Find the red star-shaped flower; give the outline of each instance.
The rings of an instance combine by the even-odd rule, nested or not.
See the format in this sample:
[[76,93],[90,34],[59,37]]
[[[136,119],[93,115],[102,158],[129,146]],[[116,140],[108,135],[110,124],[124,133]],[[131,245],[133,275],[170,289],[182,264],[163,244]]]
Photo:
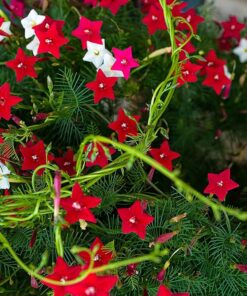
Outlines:
[[226,61],[218,58],[216,54],[215,49],[214,51],[213,49],[209,51],[205,57],[205,61],[198,61],[203,67],[200,73],[201,75],[205,75],[207,73],[208,69],[222,67],[225,65],[226,65]]
[[112,50],[116,59],[116,60],[111,69],[114,70],[118,70],[123,72],[125,79],[128,79],[130,75],[130,71],[132,67],[133,68],[140,66],[139,65],[133,57],[132,54],[132,48],[130,47],[126,48],[128,49],[122,50],[115,48],[112,49]]
[[65,23],[63,20],[55,20],[48,16],[46,16],[43,22],[40,24],[33,27],[34,30],[36,35],[37,35],[37,32],[46,32],[50,30],[51,27],[55,22],[57,30],[59,34],[59,35],[63,37],[63,33],[62,30]]
[[149,10],[148,14],[142,19],[142,22],[147,26],[149,34],[151,35],[155,33],[158,30],[166,30],[167,28],[165,23],[163,9],[159,6],[152,5]]
[[222,37],[225,38],[231,38],[235,39],[239,41],[241,37],[240,32],[245,28],[245,24],[243,23],[238,22],[237,17],[235,16],[230,16],[229,20],[227,21],[221,22],[221,26],[222,26],[224,31],[223,32]]
[[125,234],[131,233],[133,232],[137,234],[141,239],[145,239],[146,235],[146,229],[149,224],[153,222],[154,219],[155,218],[145,213],[144,212],[143,208],[140,201],[139,202],[138,200],[134,202],[130,208],[118,208],[117,210],[120,217],[122,221],[122,232]]
[[201,70],[202,66],[200,66],[196,64],[194,64],[187,60],[186,62],[181,65],[181,74],[179,78],[178,79],[178,83],[180,86],[186,83],[189,83],[196,82],[198,78],[197,77],[196,73],[200,70]]
[[[82,270],[82,266],[70,266],[66,263],[62,257],[58,257],[53,271],[52,273],[45,277],[45,279],[49,279],[54,280],[61,282],[64,282],[72,280],[78,278]],[[77,284],[66,286],[60,286],[48,283],[44,280],[41,283],[50,288],[53,289],[54,295],[55,296],[63,296],[68,294],[75,295],[74,293],[78,293],[80,289],[81,285],[82,282],[81,282]]]
[[162,285],[161,285],[158,290],[157,296],[190,296],[190,294],[188,293],[172,293],[166,286]]
[[79,25],[73,32],[72,30],[72,35],[80,39],[81,40],[82,48],[85,49],[87,48],[87,41],[89,41],[93,43],[102,44],[102,40],[100,35],[100,31],[103,23],[102,21],[90,21],[92,20],[85,18],[87,17],[81,17],[80,20]]
[[106,77],[104,73],[100,68],[97,73],[96,80],[88,83],[87,82],[86,87],[93,91],[94,91],[94,103],[100,103],[98,102],[104,98],[107,98],[113,100],[115,99],[114,90],[113,92],[113,87],[117,81],[118,78],[114,77]]
[[217,68],[208,68],[206,79],[204,80],[202,84],[209,87],[213,88],[216,93],[216,94],[220,95],[220,94],[225,86],[230,84],[231,82],[231,81],[225,74],[224,67],[219,67]]
[[[194,35],[197,31],[197,29],[198,25],[204,21],[204,18],[200,16],[196,13],[195,9],[192,8],[183,13],[181,13],[181,16],[191,25]],[[182,31],[183,30],[190,30],[190,29],[187,24],[183,22],[179,22],[177,29]]]
[[25,8],[24,1],[16,0],[11,0],[10,3],[7,8],[14,14],[17,16],[22,18],[24,15]]
[[110,147],[109,147],[105,144],[94,143],[92,146],[87,145],[84,151],[86,152],[91,146],[91,148],[87,155],[86,167],[90,167],[95,166],[105,167],[107,165],[110,158],[112,154],[113,154],[117,151],[114,148]]
[[[20,148],[19,148],[23,158],[22,169],[23,170],[34,170],[41,165],[43,165],[47,163],[47,159],[48,158],[49,161],[53,160],[53,157],[49,154],[47,158],[46,157],[45,146],[43,141],[41,139],[39,142],[35,144],[31,143],[27,143],[27,145],[26,146],[20,145]],[[42,175],[44,169],[40,169],[37,173],[38,175]]]
[[239,184],[230,179],[230,170],[229,168],[218,174],[215,174],[209,173],[208,176],[209,185],[204,189],[204,193],[213,194],[217,196],[220,201],[224,201],[226,196],[228,192],[229,191],[238,187],[239,187]]
[[62,156],[64,157],[56,157],[54,160],[54,162],[58,165],[60,169],[67,173],[71,176],[75,175],[76,171],[75,172],[75,167],[76,163],[74,159],[74,154],[72,149],[68,149],[66,153]]
[[96,197],[83,195],[84,194],[78,182],[73,187],[72,192],[72,196],[69,198],[61,199],[60,203],[62,208],[64,208],[66,212],[65,219],[69,224],[73,224],[79,221],[80,220],[84,220],[92,223],[96,223],[96,219],[95,217],[90,210],[91,208],[95,208],[96,207],[101,203],[101,199]]
[[[93,250],[97,245],[98,249],[93,260],[94,260],[94,264],[93,267],[97,267],[108,264],[113,258],[113,253],[110,251],[105,249],[104,246],[104,245],[101,240],[97,237],[91,245],[89,250]],[[83,251],[79,253],[79,255],[83,260],[85,263],[86,267],[88,267],[90,263],[90,256],[88,252],[84,251]]]
[[21,48],[19,48],[16,55],[15,59],[6,62],[6,66],[14,70],[16,75],[16,78],[18,82],[22,80],[23,80],[23,78],[27,76],[35,78],[37,77],[37,74],[34,68],[34,66],[39,59],[39,58],[31,56],[25,55],[25,53],[23,49]]
[[36,30],[36,35],[38,38],[40,42],[39,49],[38,47],[38,52],[39,54],[43,53],[47,53],[47,52],[53,55],[54,57],[59,58],[60,56],[60,47],[68,43],[69,41],[68,39],[61,35],[57,27],[57,23],[53,23],[47,31],[42,31]]
[[172,161],[177,158],[180,157],[180,154],[171,150],[170,149],[169,145],[167,140],[164,140],[160,147],[161,148],[151,148],[150,151],[151,156],[158,162],[168,169],[168,170],[172,171]]
[[91,274],[83,280],[80,286],[80,291],[77,292],[79,293],[74,293],[73,296],[110,296],[110,291],[116,284],[118,280],[118,276],[112,275],[98,276],[94,274]]
[[[179,56],[179,60],[183,60],[187,58],[186,53],[189,54],[193,53],[197,50],[196,49],[193,44],[189,41],[182,47],[182,51],[180,51]],[[175,40],[176,42],[177,47],[179,47],[181,46],[185,43],[188,38],[188,36],[186,35],[178,35]]]
[[99,4],[99,6],[107,8],[111,11],[113,15],[117,14],[117,13],[121,6],[127,5],[126,4],[130,1],[128,0],[101,0]]
[[118,112],[118,116],[117,120],[109,124],[108,127],[113,130],[118,134],[118,138],[119,142],[123,142],[126,140],[127,136],[137,136],[138,133],[137,128],[137,123],[135,122],[138,122],[140,118],[140,116],[133,116],[134,119],[132,119],[128,116],[127,116],[122,108],[120,108]]
[[12,96],[10,92],[10,84],[6,82],[1,86],[0,87],[0,119],[3,118],[6,120],[10,120],[11,116],[11,107],[16,105],[23,100],[22,99],[22,98],[16,96]]

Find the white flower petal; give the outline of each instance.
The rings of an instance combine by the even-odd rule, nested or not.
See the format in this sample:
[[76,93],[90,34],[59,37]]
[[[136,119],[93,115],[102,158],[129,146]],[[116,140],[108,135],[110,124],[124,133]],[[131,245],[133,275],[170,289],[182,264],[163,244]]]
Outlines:
[[26,46],[27,49],[33,51],[33,55],[36,56],[38,54],[38,50],[40,43],[39,39],[35,36],[33,40]]
[[32,28],[37,25],[38,25],[44,21],[45,17],[46,16],[40,15],[38,15],[36,11],[33,9],[32,9],[27,17],[21,20],[21,23],[22,25],[25,30],[25,37],[26,39],[31,37],[36,34]]
[[0,161],[0,176],[5,175],[9,175],[11,173],[7,167]]
[[104,73],[106,77],[124,77],[124,75],[122,71],[112,70],[111,69],[116,60],[111,53],[106,53],[104,56],[103,66],[102,64],[99,68],[100,69],[104,72]]
[[10,187],[9,181],[7,177],[2,177],[0,180],[0,189],[9,189]]
[[243,63],[247,61],[247,40],[246,38],[242,38],[240,41],[240,42],[239,46],[234,49],[233,52],[234,54],[238,55],[240,62]]

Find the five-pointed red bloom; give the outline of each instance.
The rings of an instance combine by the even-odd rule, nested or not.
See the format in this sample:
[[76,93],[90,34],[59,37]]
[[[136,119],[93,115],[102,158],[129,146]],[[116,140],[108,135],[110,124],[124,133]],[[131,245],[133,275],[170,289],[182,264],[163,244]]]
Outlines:
[[202,66],[200,66],[196,64],[194,64],[187,60],[186,62],[181,65],[181,74],[179,78],[178,79],[178,83],[180,86],[186,83],[189,83],[196,82],[198,78],[197,77],[196,73],[200,70],[201,70]]
[[222,26],[224,31],[223,32],[222,37],[225,38],[231,38],[235,39],[239,41],[241,37],[240,35],[242,30],[245,28],[245,24],[243,23],[238,22],[237,17],[235,16],[230,16],[229,20],[221,22],[221,26]]
[[140,66],[139,65],[133,57],[132,54],[132,49],[133,48],[129,47],[124,50],[116,49],[118,48],[113,48],[112,50],[116,59],[116,60],[111,69],[114,70],[118,70],[123,72],[125,79],[128,79],[130,75],[130,71],[132,67],[133,68]]
[[94,143],[92,146],[87,144],[84,150],[85,152],[91,147],[91,148],[87,155],[86,167],[98,166],[103,167],[107,165],[110,158],[112,154],[113,154],[117,151],[114,148],[110,147],[109,148],[106,144],[98,143]]
[[222,67],[225,65],[226,65],[226,61],[218,58],[216,54],[215,50],[211,49],[204,58],[206,60],[204,61],[199,61],[197,62],[203,66],[203,67],[200,73],[201,75],[205,75],[207,73],[208,69]]
[[45,32],[49,31],[53,23],[54,24],[55,22],[59,35],[62,36],[63,36],[63,34],[62,30],[65,23],[63,20],[55,20],[48,16],[46,16],[44,20],[41,24],[34,26],[33,28],[35,32],[36,35],[38,31],[39,32]]
[[97,276],[96,274],[91,274],[83,280],[80,284],[80,289],[78,293],[74,293],[73,296],[110,296],[110,291],[116,284],[118,280],[118,277],[114,275]]
[[102,7],[108,8],[114,15],[117,14],[117,13],[121,6],[127,5],[126,4],[130,1],[128,0],[101,0],[99,4]]
[[54,160],[54,162],[58,165],[60,169],[67,173],[71,176],[75,175],[76,171],[75,172],[75,167],[76,163],[74,159],[74,154],[72,149],[68,149],[66,153],[62,156],[64,157],[56,157]]
[[154,219],[155,218],[145,213],[142,206],[140,201],[138,200],[134,202],[130,208],[118,208],[117,210],[120,217],[122,221],[122,232],[125,234],[131,233],[133,232],[137,234],[141,239],[145,239],[146,235],[146,229],[149,224],[153,222]]
[[[196,33],[198,25],[204,21],[204,18],[200,16],[196,13],[195,9],[192,8],[183,13],[181,13],[181,15],[191,26],[193,30],[193,33]],[[177,29],[182,31],[183,30],[190,30],[190,29],[186,23],[182,22],[180,22],[177,27]]]
[[100,103],[98,102],[104,98],[107,98],[113,100],[115,99],[114,90],[113,92],[113,87],[117,81],[117,78],[115,77],[106,77],[104,73],[100,68],[97,73],[96,80],[88,83],[87,82],[86,87],[94,91],[94,103]]
[[[34,144],[29,143],[25,146],[20,145],[20,151],[23,157],[23,158],[22,170],[34,170],[41,165],[43,165],[47,163],[47,159],[51,161],[54,158],[50,155],[49,154],[47,158],[46,156],[45,147],[44,143],[41,139],[38,143]],[[40,169],[37,173],[38,175],[42,175],[44,169]]]
[[230,170],[229,168],[225,170],[218,174],[209,173],[208,175],[208,179],[209,183],[205,189],[204,188],[204,193],[213,194],[217,196],[220,201],[224,201],[226,196],[228,192],[229,191],[238,187],[239,187],[239,184],[230,179]]
[[161,285],[159,288],[157,295],[158,296],[190,296],[190,294],[188,293],[172,293],[165,285]]
[[150,151],[151,156],[158,162],[168,169],[168,170],[172,171],[172,161],[177,158],[180,157],[180,154],[171,150],[170,149],[169,145],[167,140],[164,140],[160,147],[161,148],[151,148]]
[[202,84],[209,87],[213,88],[216,93],[217,94],[219,95],[222,91],[223,88],[231,83],[231,81],[225,74],[224,67],[220,67],[216,68],[208,68],[206,79],[204,80]]
[[81,40],[82,48],[85,49],[87,48],[87,41],[94,42],[92,43],[102,44],[102,40],[100,35],[100,31],[103,23],[102,21],[90,21],[92,20],[85,18],[87,17],[81,17],[80,20],[79,25],[73,32],[72,30],[72,35],[80,39]]
[[0,119],[3,118],[6,120],[10,120],[11,116],[11,107],[16,105],[23,100],[22,99],[22,98],[16,96],[12,96],[10,92],[10,84],[6,82],[1,86],[0,87]]
[[77,284],[66,286],[60,286],[49,283],[46,282],[45,279],[49,279],[54,280],[61,282],[64,282],[72,280],[78,278],[82,270],[82,266],[70,266],[64,261],[62,257],[58,257],[56,261],[56,263],[53,272],[47,276],[45,278],[42,282],[42,284],[43,284],[54,290],[54,296],[62,296],[70,294],[73,295],[77,294],[80,290],[81,284],[83,282],[81,282]]
[[137,136],[138,133],[137,128],[137,122],[139,121],[140,117],[141,116],[133,116],[134,119],[132,119],[128,116],[127,116],[122,108],[120,108],[118,112],[118,116],[117,120],[109,124],[108,127],[113,130],[118,134],[118,138],[119,142],[123,142],[126,140],[127,136]]
[[149,34],[151,35],[155,33],[158,30],[166,30],[167,28],[165,22],[164,16],[163,9],[159,6],[152,5],[149,10],[148,14],[142,19],[142,22],[147,26]]
[[95,208],[96,207],[101,203],[101,199],[96,197],[83,195],[84,194],[79,184],[80,183],[75,183],[72,190],[72,194],[70,198],[61,199],[60,203],[62,208],[64,208],[66,212],[65,219],[69,224],[73,224],[79,221],[80,220],[84,220],[89,222],[96,223],[96,219],[95,217],[90,210],[91,208]]
[[[97,267],[108,264],[108,262],[112,260],[113,258],[113,253],[110,251],[105,249],[104,246],[104,245],[101,240],[97,237],[96,238],[90,247],[90,250],[93,250],[97,245],[98,249],[93,260],[94,260],[94,262],[93,266],[96,267]],[[83,251],[79,253],[79,255],[83,260],[85,263],[86,267],[88,267],[90,263],[90,256],[88,252],[84,251]]]
[[58,58],[60,57],[60,47],[68,43],[70,41],[62,35],[60,33],[57,25],[55,21],[50,27],[48,30],[44,31],[40,30],[36,30],[36,35],[38,38],[40,42],[39,49],[38,47],[38,52],[39,54],[43,53],[47,53],[47,52]]
[[21,81],[24,77],[29,76],[35,78],[37,77],[37,74],[34,68],[35,63],[39,60],[39,58],[31,56],[25,55],[25,53],[23,49],[21,48],[19,48],[16,55],[15,59],[6,62],[6,66],[14,70],[15,72],[17,81]]

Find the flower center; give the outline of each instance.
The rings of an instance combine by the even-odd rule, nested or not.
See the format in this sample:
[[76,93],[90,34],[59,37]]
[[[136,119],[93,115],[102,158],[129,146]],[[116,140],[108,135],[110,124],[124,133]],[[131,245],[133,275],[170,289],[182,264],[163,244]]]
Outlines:
[[130,218],[129,221],[130,223],[135,224],[136,222],[136,217],[134,216]]
[[96,254],[94,258],[95,263],[96,261],[100,261],[101,257],[99,254]]
[[158,19],[158,17],[154,15],[152,15],[151,19],[152,17],[152,21],[157,21]]
[[46,22],[45,27],[46,29],[50,29],[50,25],[47,23]]
[[247,48],[246,49],[245,47],[244,52],[247,53]]
[[166,154],[162,153],[161,152],[160,157],[162,159],[167,157],[167,155]]
[[94,53],[97,57],[100,53],[99,50],[94,50]]
[[86,29],[85,28],[84,33],[90,35],[92,34],[92,31],[88,29]]
[[223,181],[219,181],[218,183],[217,181],[217,185],[220,187],[223,187],[224,183]]
[[208,62],[208,64],[207,64],[209,67],[214,65],[214,63],[212,62]]
[[219,75],[215,75],[214,78],[215,80],[219,80]]
[[191,15],[187,16],[186,20],[189,22],[191,22]]
[[186,76],[189,75],[189,71],[187,70],[182,73]]
[[60,280],[60,282],[65,283],[66,281],[67,279],[68,281],[68,277],[66,276],[62,277]]
[[105,85],[104,83],[100,83],[99,86],[100,89],[102,89],[106,86]]
[[23,63],[21,61],[17,66],[17,68],[24,68],[25,67]]
[[68,166],[72,163],[69,162],[64,162],[64,166]]
[[127,124],[125,122],[121,124],[122,129],[123,128],[126,128],[127,126]]
[[36,162],[38,161],[38,156],[36,155],[32,155],[32,159]]
[[6,101],[7,100],[3,97],[0,97],[0,105],[3,106],[5,105]]
[[85,293],[87,296],[96,295],[96,289],[92,286],[90,287],[88,287],[85,291]]
[[231,30],[235,30],[236,28],[235,24],[234,26],[233,24],[231,27]]
[[53,40],[48,38],[46,40],[45,38],[45,43],[48,44],[52,44],[53,42]]
[[121,62],[122,65],[127,65],[128,63],[126,59],[122,59]]
[[81,209],[81,205],[77,202],[73,202],[72,207],[77,210],[80,210]]

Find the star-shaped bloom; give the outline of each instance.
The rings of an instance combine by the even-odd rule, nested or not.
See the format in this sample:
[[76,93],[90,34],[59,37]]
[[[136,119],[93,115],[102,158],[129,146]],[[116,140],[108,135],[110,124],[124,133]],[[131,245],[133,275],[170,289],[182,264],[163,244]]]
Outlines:
[[102,44],[102,40],[100,35],[100,31],[103,23],[102,21],[90,21],[92,20],[85,18],[87,17],[81,17],[80,20],[79,25],[73,32],[72,30],[72,35],[80,39],[81,40],[82,48],[85,49],[86,49],[87,45],[87,41],[94,42],[92,43]]
[[150,151],[151,156],[158,162],[164,166],[166,168],[171,171],[172,171],[173,168],[172,163],[173,160],[179,158],[180,156],[180,154],[171,150],[167,140],[164,140],[160,147],[161,148],[151,148]]
[[222,26],[224,31],[223,32],[222,37],[225,38],[231,38],[235,39],[239,41],[241,37],[240,35],[242,30],[245,28],[245,24],[243,23],[238,22],[237,17],[235,16],[230,16],[228,21],[225,21],[221,22],[221,26]]
[[10,187],[9,181],[7,176],[11,173],[7,167],[0,161],[0,189],[9,189]]
[[178,79],[178,83],[180,86],[186,83],[190,83],[195,82],[198,80],[196,73],[201,70],[202,66],[200,66],[196,64],[194,64],[187,60],[186,62],[181,65],[181,74],[179,78]]
[[158,30],[166,30],[167,28],[165,22],[163,9],[159,6],[152,5],[149,10],[148,14],[142,19],[142,23],[143,23],[147,26],[149,34],[151,35],[153,34]]
[[239,47],[236,47],[233,51],[234,54],[238,55],[240,62],[243,63],[247,61],[247,39],[245,38],[241,38],[240,42],[238,46]]
[[[181,16],[191,25],[194,35],[197,31],[198,25],[204,21],[204,18],[200,16],[196,13],[195,9],[192,8],[181,14]],[[183,22],[179,22],[177,29],[182,31],[183,30],[190,30],[190,29],[187,24]]]
[[138,132],[137,127],[137,122],[139,121],[140,117],[141,116],[133,116],[134,119],[133,119],[126,115],[123,109],[121,107],[118,112],[118,115],[117,120],[109,124],[108,127],[113,130],[118,134],[118,138],[119,142],[123,142],[126,140],[127,136],[137,136]]
[[96,68],[99,68],[103,63],[105,54],[110,54],[110,53],[105,47],[105,41],[103,38],[102,43],[102,44],[93,43],[89,41],[87,41],[87,52],[83,58],[83,60],[89,62],[93,63]]
[[216,94],[220,95],[220,94],[225,86],[230,84],[231,82],[231,80],[227,77],[225,72],[224,67],[219,67],[217,68],[212,68],[208,69],[206,79],[204,80],[202,84],[209,87],[213,88],[216,93]]
[[71,176],[75,175],[76,171],[75,170],[76,161],[74,159],[74,154],[72,149],[68,149],[66,153],[62,156],[64,157],[58,157],[54,158],[54,162],[58,165],[61,170],[65,172]]
[[80,183],[75,183],[72,190],[72,194],[70,198],[61,199],[60,203],[62,208],[66,211],[65,219],[69,224],[73,224],[81,220],[84,220],[92,223],[96,223],[96,219],[92,212],[90,210],[91,208],[95,208],[96,207],[101,203],[101,199],[96,197],[83,195],[84,194],[79,184]]
[[228,192],[229,191],[238,187],[240,186],[230,178],[230,170],[229,168],[225,170],[218,174],[209,173],[208,175],[208,179],[209,183],[205,189],[204,188],[204,193],[213,194],[217,196],[220,201],[224,201],[226,196]]
[[15,106],[16,105],[23,100],[22,99],[22,98],[16,96],[12,96],[10,92],[10,84],[6,82],[1,86],[0,87],[0,119],[3,118],[6,120],[10,120],[11,116],[11,107]]
[[128,0],[101,0],[99,4],[99,6],[107,8],[111,11],[111,13],[115,15],[115,13],[116,15],[121,6],[127,5],[126,4],[130,1]]
[[[113,258],[113,253],[109,250],[105,249],[105,247],[101,240],[97,237],[96,238],[90,247],[90,250],[93,250],[96,246],[98,249],[95,255],[93,259],[94,261],[93,267],[98,267],[103,265],[107,265]],[[83,251],[78,254],[83,260],[85,262],[86,268],[89,266],[90,262],[90,256],[88,252],[84,251]]]
[[[20,145],[20,151],[23,157],[22,170],[34,170],[38,167],[47,163],[47,160],[50,161],[54,158],[50,155],[46,156],[45,146],[43,141],[41,139],[40,141],[34,144],[29,142],[27,146]],[[37,173],[38,175],[42,175],[44,170],[45,169],[40,169]]]
[[132,233],[132,232],[137,234],[141,239],[145,239],[146,235],[146,230],[147,226],[153,222],[154,218],[144,212],[141,202],[138,200],[132,204],[130,208],[118,208],[117,210],[120,217],[122,221],[122,232],[125,234]]
[[23,17],[24,13],[24,7],[25,9],[24,3],[23,1],[17,0],[11,0],[9,6],[10,9],[12,13],[13,13],[17,16],[19,17]]
[[[108,162],[111,158],[111,155],[115,153],[116,151],[114,148],[110,147],[109,147],[105,144],[99,143],[95,143],[92,145],[86,145],[84,151],[88,153],[87,154],[86,167],[90,167],[95,166],[105,167],[108,163]],[[91,148],[89,151],[87,150],[90,148]]]
[[193,44],[190,41],[188,42],[187,43],[188,35],[178,35],[175,39],[177,47],[179,47],[183,45],[186,41],[186,43],[182,48],[182,49],[179,54],[179,60],[183,60],[187,58],[187,54],[191,54],[195,52],[196,50],[196,49]]
[[202,61],[198,61],[199,64],[203,66],[203,67],[200,73],[201,75],[205,75],[207,73],[208,69],[222,67],[225,65],[226,65],[226,61],[218,58],[216,54],[215,50],[211,49],[204,58],[206,60]]
[[35,35],[35,32],[33,28],[34,26],[38,25],[44,21],[45,17],[46,16],[40,15],[33,9],[32,9],[26,18],[22,19],[21,22],[22,25],[25,30],[25,37],[26,39],[31,37]]
[[34,56],[36,56],[38,54],[38,50],[40,45],[40,43],[39,39],[35,36],[33,40],[28,44],[27,44],[26,48],[31,51],[32,51]]
[[100,103],[98,102],[104,98],[107,98],[113,100],[115,99],[114,90],[113,92],[113,87],[117,81],[117,78],[113,77],[106,77],[102,70],[97,71],[96,80],[88,83],[87,82],[86,87],[93,91],[94,91],[94,103]]
[[23,78],[27,76],[35,78],[37,77],[37,74],[34,68],[34,67],[36,63],[39,59],[35,57],[26,55],[25,54],[24,50],[21,48],[19,48],[16,56],[13,60],[6,62],[6,66],[14,70],[16,75],[16,78],[18,82],[22,80],[23,80]]
[[172,293],[165,285],[161,285],[158,290],[157,296],[190,296],[190,294],[188,293]]
[[12,35],[12,31],[11,33],[10,28],[11,23],[9,21],[5,21],[3,20],[5,19],[0,17],[0,42],[11,35]]
[[133,68],[140,66],[139,65],[133,57],[132,54],[132,49],[133,48],[129,47],[123,50],[122,50],[115,48],[112,49],[113,52],[116,59],[116,61],[113,65],[111,70],[115,70],[122,71],[125,79],[128,79],[130,75],[130,71],[132,67]]
[[74,296],[110,296],[110,292],[116,284],[119,278],[115,275],[105,275],[99,276],[95,274],[91,274],[83,280],[80,284],[80,290],[76,293],[71,294]]
[[56,24],[57,29],[60,36],[63,36],[63,34],[62,30],[65,23],[63,20],[55,20],[48,16],[45,16],[45,18],[43,22],[38,25],[34,26],[33,28],[35,32],[36,35],[37,33],[37,31],[44,32],[50,31],[49,30],[54,23]]
[[39,49],[38,47],[38,52],[39,54],[48,52],[57,58],[61,57],[60,56],[60,47],[68,43],[69,41],[68,39],[63,36],[60,35],[58,31],[56,23],[53,23],[50,27],[50,29],[44,32],[42,31],[36,31],[36,34],[40,42]]
[[[52,273],[45,277],[44,279],[49,279],[54,280],[65,283],[67,281],[69,281],[78,278],[80,274],[82,271],[82,266],[70,266],[66,263],[62,257],[58,257],[56,261],[56,263]],[[76,284],[67,286],[60,286],[49,283],[48,283],[44,280],[43,279],[42,284],[49,287],[50,288],[52,288],[54,292],[54,296],[64,296],[69,294],[74,295],[80,290],[81,285],[82,281]]]
[[104,55],[103,64],[98,68],[101,69],[103,71],[106,77],[122,77],[124,76],[122,71],[118,71],[112,70],[112,67],[116,60],[111,53],[107,53]]

